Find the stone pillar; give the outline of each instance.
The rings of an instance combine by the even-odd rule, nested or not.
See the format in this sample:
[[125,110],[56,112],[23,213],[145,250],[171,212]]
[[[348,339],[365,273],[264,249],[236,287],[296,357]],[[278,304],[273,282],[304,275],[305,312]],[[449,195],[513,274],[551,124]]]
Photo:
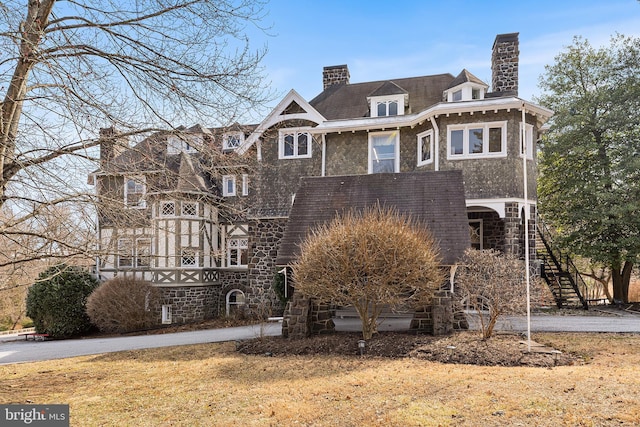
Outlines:
[[505,203],[504,234],[504,252],[519,257],[521,249],[521,220],[518,208],[518,203]]
[[308,298],[301,295],[295,291],[291,299],[287,304],[284,312],[282,328],[282,336],[286,338],[298,339],[308,337],[311,333],[311,300]]
[[444,290],[436,292],[433,298],[432,305],[433,335],[437,336],[451,334],[453,330],[454,319],[452,297],[450,291]]

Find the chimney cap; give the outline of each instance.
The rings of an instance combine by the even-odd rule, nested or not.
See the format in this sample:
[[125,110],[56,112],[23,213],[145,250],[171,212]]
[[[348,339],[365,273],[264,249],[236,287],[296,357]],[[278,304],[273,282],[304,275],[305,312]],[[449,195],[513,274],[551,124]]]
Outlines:
[[498,43],[509,42],[518,41],[519,32],[516,32],[512,33],[498,34],[495,39],[493,47]]

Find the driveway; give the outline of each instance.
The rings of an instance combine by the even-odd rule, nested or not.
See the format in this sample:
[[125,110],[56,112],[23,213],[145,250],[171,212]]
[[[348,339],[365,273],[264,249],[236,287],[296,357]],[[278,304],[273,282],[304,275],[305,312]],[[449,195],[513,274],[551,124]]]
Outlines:
[[[260,325],[165,334],[122,337],[98,338],[38,342],[19,340],[0,342],[0,365],[7,364],[38,361],[130,350],[250,339],[262,336],[279,336],[281,332],[281,323],[267,323]],[[616,311],[611,315],[590,315],[586,316],[576,315],[532,315],[531,320],[531,331],[536,332],[595,332],[640,333],[640,315]],[[527,325],[525,316],[507,316],[498,321],[497,330],[526,332]],[[360,320],[356,318],[334,319],[337,331],[360,331]],[[378,330],[383,331],[408,329],[409,319],[384,319]],[[469,315],[470,328],[477,328],[477,319]]]
[[276,336],[281,334],[281,323],[266,323],[265,324],[240,327],[151,335],[120,337],[41,341],[26,341],[22,338],[0,343],[0,365],[25,362],[39,361],[88,355],[140,349],[185,345],[252,339],[262,336]]

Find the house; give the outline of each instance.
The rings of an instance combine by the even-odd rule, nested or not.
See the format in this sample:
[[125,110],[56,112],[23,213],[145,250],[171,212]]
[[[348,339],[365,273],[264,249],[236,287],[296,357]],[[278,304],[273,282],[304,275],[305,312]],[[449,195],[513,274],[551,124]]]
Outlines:
[[[241,305],[265,313],[280,308],[272,289],[274,275],[282,266],[278,260],[280,243],[286,231],[288,218],[304,179],[379,174],[424,174],[420,184],[427,187],[432,173],[457,171],[462,176],[466,221],[471,247],[492,248],[519,255],[525,254],[523,220],[535,221],[536,193],[535,145],[541,128],[552,114],[549,110],[518,97],[518,33],[497,35],[493,46],[491,87],[465,69],[456,75],[444,74],[351,84],[347,64],[323,68],[323,92],[308,102],[292,89],[260,124],[245,126],[236,124],[227,128],[204,128],[200,126],[154,135],[131,148],[114,129],[102,130],[101,168],[90,177],[100,199],[113,201],[111,208],[101,208],[99,218],[100,260],[99,269],[103,279],[119,275],[136,275],[152,281],[164,290],[163,322],[183,322],[226,313]],[[525,204],[523,167],[526,161],[528,200]],[[532,230],[530,250],[534,248]]]

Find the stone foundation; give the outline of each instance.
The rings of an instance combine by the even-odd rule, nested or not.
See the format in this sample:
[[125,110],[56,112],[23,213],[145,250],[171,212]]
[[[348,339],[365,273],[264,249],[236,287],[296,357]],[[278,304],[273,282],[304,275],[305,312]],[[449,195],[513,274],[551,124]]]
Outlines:
[[[172,312],[172,323],[177,324],[195,322],[215,317],[218,313],[216,302],[219,300],[220,290],[220,286],[203,286],[159,288],[162,292],[161,299],[161,305],[170,305]],[[161,311],[157,312],[158,323],[161,323]]]

